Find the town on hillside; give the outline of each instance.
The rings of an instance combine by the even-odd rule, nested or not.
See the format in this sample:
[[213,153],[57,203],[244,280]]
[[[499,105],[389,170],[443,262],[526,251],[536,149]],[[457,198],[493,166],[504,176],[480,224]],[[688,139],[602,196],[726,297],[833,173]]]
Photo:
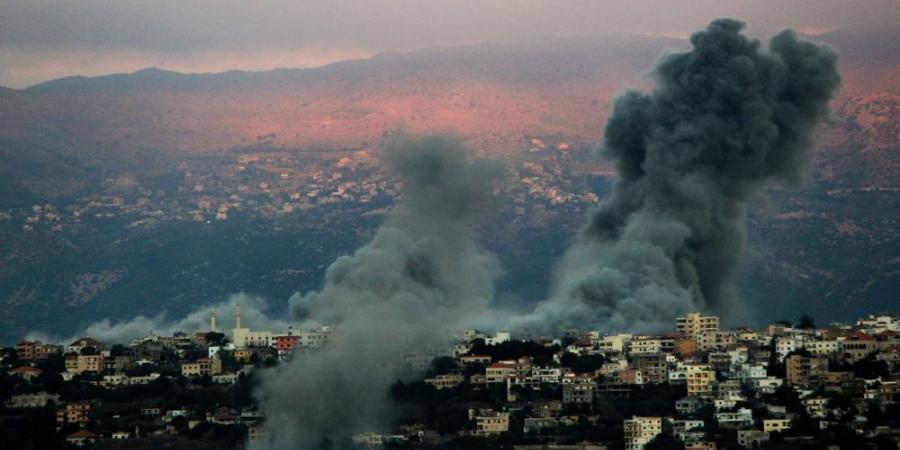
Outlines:
[[[417,381],[397,381],[386,394],[401,407],[396,428],[355,434],[335,446],[354,448],[506,448],[518,450],[785,449],[897,448],[900,436],[900,319],[894,314],[878,314],[858,319],[855,323],[817,326],[811,316],[774,323],[763,330],[722,328],[718,317],[694,313],[678,318],[669,333],[653,335],[567,330],[554,337],[517,336],[505,331],[488,334],[475,330],[463,330],[445,347],[430,354],[406,353],[397,357],[421,374]],[[102,342],[86,336],[63,345],[25,340],[0,351],[0,440],[6,448],[129,448],[242,448],[279,431],[270,428],[252,393],[261,374],[300,354],[318,352],[340,337],[341,329],[253,330],[242,326],[239,305],[234,313],[234,329],[219,331],[215,310],[210,312],[209,329],[160,336],[152,334],[127,342]]]

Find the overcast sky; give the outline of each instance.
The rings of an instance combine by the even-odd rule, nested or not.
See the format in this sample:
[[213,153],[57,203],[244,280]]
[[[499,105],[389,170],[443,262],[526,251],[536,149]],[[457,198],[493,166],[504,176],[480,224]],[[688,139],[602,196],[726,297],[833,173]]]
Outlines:
[[21,87],[63,76],[79,74],[92,75],[132,71],[152,66],[185,72],[206,72],[232,69],[261,70],[282,67],[311,67],[342,59],[366,57],[378,52],[532,36],[622,31],[683,37],[719,16],[737,17],[747,22],[752,33],[766,34],[789,26],[809,33],[840,29],[900,27],[900,0],[632,0],[628,1],[586,0],[367,0],[0,0],[0,86]]

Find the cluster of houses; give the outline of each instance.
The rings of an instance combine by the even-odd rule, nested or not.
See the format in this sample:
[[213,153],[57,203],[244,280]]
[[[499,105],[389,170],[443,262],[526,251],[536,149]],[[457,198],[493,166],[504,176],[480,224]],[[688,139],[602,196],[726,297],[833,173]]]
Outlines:
[[[162,367],[174,368],[176,374],[190,380],[207,379],[210,383],[227,386],[236,383],[241,375],[264,363],[273,364],[289,358],[296,351],[319,348],[327,344],[334,334],[330,327],[296,331],[290,329],[282,333],[252,330],[241,325],[240,305],[236,305],[235,325],[228,338],[217,330],[215,310],[210,314],[210,331],[192,334],[177,331],[171,336],[148,335],[134,340],[126,346],[116,345],[110,346],[91,337],[82,337],[66,345],[24,340],[14,346],[14,358],[5,355],[1,361],[4,366],[11,364],[6,374],[36,383],[45,371],[39,368],[54,358],[63,360],[64,370],[51,374],[61,376],[63,383],[76,380],[109,389],[123,386],[146,385],[167,376],[158,369]],[[46,392],[30,392],[10,396],[3,405],[11,409],[56,408],[57,431],[77,426],[82,428],[66,436],[67,442],[80,446],[89,444],[102,437],[90,430],[95,413],[102,402],[95,400],[64,401],[59,395]],[[199,413],[203,420],[188,420],[191,429],[201,421],[223,425],[242,424],[248,427],[251,440],[262,437],[261,417],[253,407],[239,410],[223,407]],[[162,432],[174,432],[173,419],[188,414],[185,410],[162,411],[158,408],[150,407],[139,410],[142,417],[156,417],[163,426]],[[113,439],[137,438],[139,431],[120,430],[103,437]],[[227,356],[233,370],[226,370],[223,360]],[[198,411],[191,411],[192,418],[198,416]]]
[[[674,333],[654,335],[586,333],[570,332],[560,339],[538,338],[528,342],[553,350],[550,358],[519,357],[504,360],[478,351],[516,341],[508,331],[490,335],[467,329],[444,355],[452,357],[456,365],[444,373],[433,373],[423,381],[438,391],[461,389],[491,389],[505,391],[505,401],[488,407],[473,403],[469,411],[467,428],[458,433],[479,437],[500,436],[519,426],[524,434],[539,434],[580,422],[579,415],[571,412],[607,399],[625,399],[649,384],[677,387],[683,395],[673,403],[675,414],[631,417],[621,424],[625,450],[640,450],[665,432],[679,439],[689,450],[716,449],[715,439],[707,432],[713,421],[716,429],[735,430],[738,444],[749,449],[767,442],[774,434],[790,431],[797,413],[777,404],[768,404],[762,418],[747,406],[749,400],[758,400],[789,388],[798,398],[804,414],[824,430],[836,425],[840,412],[823,393],[840,393],[853,396],[853,404],[863,411],[871,401],[887,406],[900,400],[897,380],[900,367],[900,319],[889,313],[860,319],[853,325],[834,325],[822,328],[776,323],[764,330],[722,329],[717,317],[693,313],[677,319]],[[126,345],[110,346],[86,336],[64,346],[24,340],[15,345],[15,368],[6,360],[7,374],[36,382],[42,376],[41,363],[51,358],[64,359],[63,381],[77,379],[105,388],[151,383],[166,375],[155,370],[134,370],[143,367],[158,368],[163,360],[178,368],[180,377],[228,386],[256,367],[289,359],[294,352],[327,346],[335,332],[329,328],[285,332],[257,331],[242,326],[238,305],[229,339],[217,331],[215,311],[210,315],[210,332],[141,337]],[[67,401],[49,392],[31,392],[9,396],[4,405],[12,409],[55,407],[59,431],[80,428],[65,437],[71,444],[86,445],[100,438],[90,429],[98,401]],[[191,429],[200,422],[246,425],[251,441],[265,437],[265,419],[253,408],[217,408],[206,412],[142,408],[140,415],[157,418],[166,427],[156,432],[174,432],[176,417],[185,416]],[[363,433],[352,438],[358,445],[373,446],[435,435],[437,431],[419,428],[416,435]],[[882,434],[900,438],[900,430],[867,425],[862,415],[850,425],[862,436]],[[888,369],[876,377],[860,376],[850,368],[862,361],[875,362]],[[593,357],[599,363],[587,370],[566,364],[566,357]],[[527,392],[543,390],[558,392],[558,398],[530,401]],[[131,439],[139,436],[140,430],[117,430],[102,438]],[[415,365],[425,368],[433,355],[406,355]],[[604,443],[592,442],[577,448],[605,449]]]
[[[659,384],[683,387],[686,395],[675,402],[676,417],[633,417],[622,423],[626,450],[639,450],[663,432],[663,423],[690,449],[715,449],[717,444],[703,431],[710,425],[697,417],[703,408],[712,408],[716,427],[736,430],[738,445],[751,449],[768,440],[772,433],[790,429],[793,417],[783,406],[768,405],[765,418],[754,417],[752,408],[742,407],[750,399],[773,394],[784,386],[795,391],[809,417],[818,421],[822,430],[835,424],[836,412],[822,392],[857,394],[856,405],[863,411],[873,399],[884,405],[900,401],[897,377],[900,367],[900,322],[892,313],[861,318],[855,325],[835,325],[823,328],[792,326],[786,323],[776,323],[763,330],[721,330],[718,317],[693,313],[677,319],[675,333],[661,335],[603,334],[595,332],[574,335],[575,339],[542,341],[547,345],[559,345],[553,363],[537,364],[529,357],[496,361],[487,355],[472,354],[470,341],[480,337],[490,345],[510,340],[509,333],[486,336],[470,330],[452,351],[461,368],[475,364],[484,365],[484,370],[465,377],[462,370],[426,378],[425,382],[437,389],[451,389],[461,385],[506,387],[508,407],[503,410],[472,410],[470,416],[476,435],[500,434],[509,431],[509,415],[521,407],[516,396],[524,389],[540,390],[548,385],[559,385],[561,394],[557,402],[530,405],[531,415],[524,418],[524,432],[534,432],[577,422],[579,417],[560,414],[567,405],[589,405],[598,400],[627,397],[642,385]],[[602,357],[602,366],[590,372],[577,372],[561,363],[566,352],[582,356],[597,355]],[[890,374],[868,379],[859,377],[846,367],[865,359],[884,363]],[[853,425],[858,432],[870,435],[881,433],[900,438],[900,430],[866,427],[863,419]],[[783,366],[783,374],[774,374],[773,365]]]

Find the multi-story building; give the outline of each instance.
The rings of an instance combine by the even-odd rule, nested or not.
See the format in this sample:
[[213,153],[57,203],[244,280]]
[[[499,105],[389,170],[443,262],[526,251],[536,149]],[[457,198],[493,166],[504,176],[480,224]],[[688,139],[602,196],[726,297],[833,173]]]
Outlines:
[[657,384],[665,383],[668,379],[668,363],[665,355],[661,354],[645,355],[634,357],[631,364],[634,368],[642,373],[644,381],[648,383]]
[[735,412],[721,412],[715,414],[715,418],[720,427],[733,428],[744,426],[749,426],[753,424],[753,419],[752,410],[748,408],[741,408]]
[[91,402],[73,402],[65,405],[64,407],[57,411],[57,425],[62,426],[66,424],[78,424],[82,425],[90,423],[90,414],[92,407]]
[[767,376],[767,377],[755,379],[751,380],[750,384],[753,389],[760,393],[765,394],[773,394],[777,389],[783,385],[783,380],[782,378]]
[[781,419],[763,419],[763,431],[767,434],[773,432],[781,432],[791,428],[791,423],[790,419],[783,418]]
[[688,396],[701,396],[711,394],[711,386],[716,379],[715,372],[707,365],[703,364],[687,365],[687,392]]
[[840,348],[839,352],[845,360],[852,363],[863,359],[870,354],[878,350],[879,346],[875,338],[864,333],[860,332],[855,332],[841,340],[839,344]]
[[629,356],[648,355],[653,355],[661,353],[661,347],[662,349],[661,340],[653,337],[645,336],[636,336],[629,341],[628,352]]
[[283,335],[274,336],[273,340],[280,359],[283,359],[289,356],[293,353],[294,349],[300,347],[300,336],[290,333]]
[[254,331],[247,328],[233,329],[233,342],[235,346],[239,348],[258,347],[272,347],[275,342],[274,334],[270,331]]
[[787,336],[778,337],[775,342],[776,355],[779,361],[783,361],[790,353],[806,348],[807,343],[810,339],[804,335],[785,335]]
[[875,315],[870,315],[857,321],[857,326],[872,334],[878,333],[886,331],[900,332],[900,318],[893,314],[879,314]]
[[504,411],[496,411],[488,409],[474,410],[476,409],[469,409],[469,419],[475,423],[475,434],[481,436],[493,435],[507,432],[509,428],[509,413]]
[[691,313],[683,317],[676,318],[676,327],[678,332],[689,337],[696,337],[705,332],[717,332],[720,328],[720,321],[718,317],[714,316],[703,316],[699,313]]
[[818,356],[831,357],[838,354],[840,347],[838,340],[820,340],[806,343],[806,349],[812,354]]
[[764,378],[767,376],[767,368],[760,364],[741,364],[734,368],[733,375],[736,378],[746,382],[750,380]]
[[788,384],[796,384],[805,385],[809,383],[810,377],[817,376],[828,371],[828,359],[823,357],[805,357],[801,355],[792,355],[786,359],[786,375],[785,379]]
[[308,331],[303,331],[297,334],[300,338],[299,343],[299,347],[310,348],[320,348],[326,345],[334,336],[334,330],[330,327],[322,327]]
[[461,384],[465,381],[465,376],[461,374],[440,374],[433,377],[425,379],[424,382],[434,387],[439,390],[444,389],[449,389],[457,386]]
[[48,406],[50,404],[54,404],[59,402],[60,398],[59,394],[50,394],[46,392],[37,392],[39,393],[13,395],[5,403],[8,408],[40,408]]
[[532,369],[531,376],[536,379],[538,383],[557,384],[561,382],[562,370],[558,367],[547,367],[533,366]]
[[82,350],[86,347],[91,347],[98,351],[103,350],[103,344],[95,339],[88,337],[84,337],[75,341],[68,345],[65,349],[66,353],[71,353],[80,354]]
[[619,335],[605,336],[594,342],[594,345],[600,353],[608,355],[622,354],[626,346],[630,341],[631,337],[630,335],[618,334]]
[[564,384],[562,390],[562,402],[565,404],[591,404],[593,401],[594,393],[596,384],[591,379],[587,379],[576,382]]
[[21,341],[15,344],[15,349],[18,359],[24,361],[31,361],[35,359],[34,353],[35,351],[35,342],[27,341]]
[[672,420],[672,434],[684,442],[689,441],[686,438],[687,433],[695,430],[704,428],[705,424],[704,420]]
[[489,384],[496,383],[505,383],[508,378],[517,374],[518,372],[516,364],[511,362],[496,362],[487,367],[485,371],[486,382]]
[[697,350],[701,352],[706,352],[717,349],[724,350],[736,343],[736,339],[734,333],[723,331],[703,331],[696,336],[697,342]]
[[79,373],[79,374],[87,372],[98,373],[103,373],[106,368],[103,355],[78,355],[76,359],[76,366],[75,373]]
[[222,364],[221,360],[213,358],[202,358],[194,362],[182,363],[181,368],[182,375],[186,377],[192,377],[208,375],[210,376],[222,374]]
[[662,432],[662,417],[650,417],[634,416],[624,421],[623,425],[626,450],[643,450],[645,445],[651,441]]

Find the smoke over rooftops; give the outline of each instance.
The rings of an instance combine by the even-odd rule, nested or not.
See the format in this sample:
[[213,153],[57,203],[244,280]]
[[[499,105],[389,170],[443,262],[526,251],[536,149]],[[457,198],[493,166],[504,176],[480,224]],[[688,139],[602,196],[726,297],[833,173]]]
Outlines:
[[629,92],[618,99],[605,131],[604,154],[617,162],[619,177],[611,194],[594,213],[562,261],[551,301],[541,304],[524,323],[531,327],[578,326],[604,330],[655,331],[670,327],[677,315],[699,309],[727,314],[736,304],[730,281],[743,256],[745,242],[746,200],[770,181],[797,182],[812,145],[812,130],[828,113],[827,104],[840,83],[835,54],[826,47],[799,40],[793,31],[785,31],[772,38],[767,49],[741,34],[743,23],[721,18],[691,37],[692,51],[664,56],[655,68],[656,89],[651,93]]
[[258,395],[270,425],[269,439],[260,448],[289,449],[316,447],[327,439],[333,442],[347,441],[353,433],[376,430],[391,418],[386,389],[407,371],[398,359],[403,352],[425,352],[445,342],[450,332],[462,326],[462,320],[484,312],[493,296],[493,280],[501,271],[494,257],[480,250],[469,235],[467,225],[489,206],[492,186],[501,170],[494,164],[470,160],[459,139],[444,136],[400,137],[387,147],[387,157],[406,185],[399,206],[369,244],[335,261],[327,271],[323,289],[290,299],[295,316],[310,323],[333,325],[338,330],[334,341],[317,353],[297,355],[293,361],[265,377]]

